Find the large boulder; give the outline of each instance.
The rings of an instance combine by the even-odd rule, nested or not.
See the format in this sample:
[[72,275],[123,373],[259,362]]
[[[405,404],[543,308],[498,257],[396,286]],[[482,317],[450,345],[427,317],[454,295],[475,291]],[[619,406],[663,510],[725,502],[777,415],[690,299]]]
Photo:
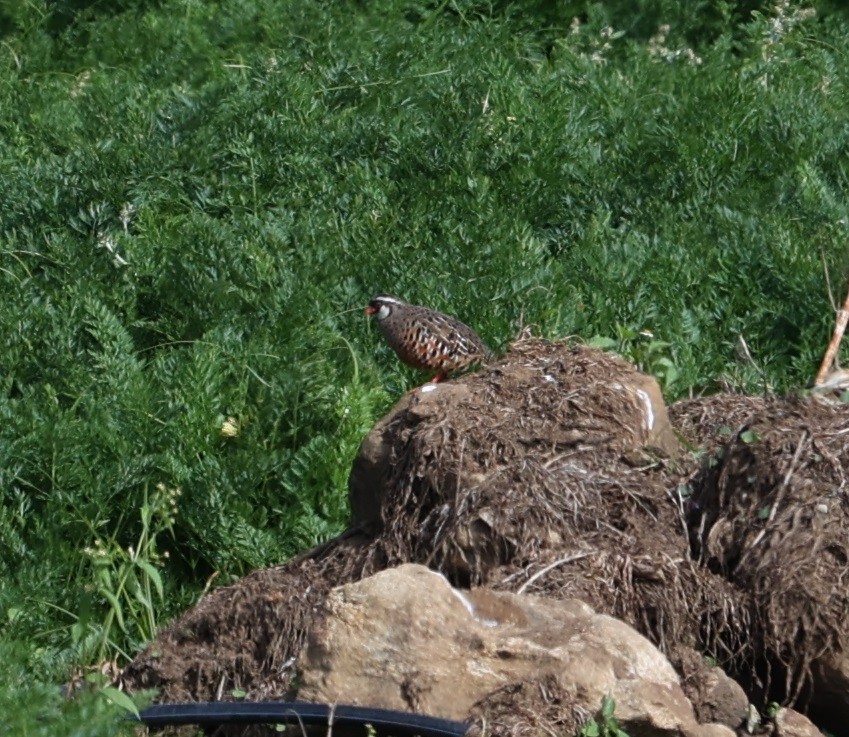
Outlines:
[[[333,590],[327,598],[322,623],[313,629],[299,662],[300,680],[299,699],[328,703],[343,703],[413,711],[465,721],[475,712],[480,722],[487,716],[477,703],[507,686],[548,680],[570,697],[550,719],[563,734],[573,733],[588,715],[598,711],[605,696],[612,696],[616,704],[615,716],[624,730],[631,734],[694,737],[734,735],[730,729],[717,725],[699,726],[673,667],[648,640],[619,620],[595,612],[578,600],[557,601],[479,589],[457,591],[441,576],[422,566],[405,565]],[[488,719],[488,734],[501,734],[497,720]]]

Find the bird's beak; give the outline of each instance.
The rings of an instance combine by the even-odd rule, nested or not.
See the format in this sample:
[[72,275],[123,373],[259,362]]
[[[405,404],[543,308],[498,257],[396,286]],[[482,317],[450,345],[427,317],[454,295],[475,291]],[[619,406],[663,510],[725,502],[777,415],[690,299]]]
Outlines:
[[376,313],[378,311],[372,306],[367,306],[364,311],[364,315],[370,316]]

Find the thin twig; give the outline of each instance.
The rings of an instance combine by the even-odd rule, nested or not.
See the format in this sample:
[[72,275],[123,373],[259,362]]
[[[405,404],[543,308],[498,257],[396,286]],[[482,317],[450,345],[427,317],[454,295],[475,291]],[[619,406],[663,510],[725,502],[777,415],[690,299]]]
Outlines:
[[592,552],[581,552],[564,557],[550,564],[539,571],[532,576],[517,590],[516,594],[521,594],[533,583],[541,577],[556,567],[588,557]]
[[760,531],[752,543],[741,557],[737,565],[738,569],[744,563],[748,556],[766,535],[768,525],[774,521],[776,515],[799,459],[808,434],[808,430],[803,430],[798,442],[796,449],[778,491],[765,525]]
[[330,707],[328,715],[328,725],[327,730],[326,737],[332,737],[333,731],[333,726],[335,714],[336,703],[332,703]]
[[676,489],[673,497],[673,492],[667,489],[667,495],[673,503],[676,509],[681,526],[686,545],[685,546],[687,560],[692,560],[689,541],[689,534],[687,526],[683,499],[680,493],[680,485]]
[[808,433],[805,428],[802,432],[795,452],[778,492],[767,522],[772,522],[776,515],[777,510],[782,500],[787,487],[800,457],[802,449]]
[[634,540],[633,536],[625,532],[602,520],[596,520],[597,525],[605,528],[617,535],[625,538],[630,541]]
[[436,71],[412,75],[403,76],[395,79],[388,79],[378,80],[371,82],[363,82],[337,86],[322,88],[317,91],[323,93],[335,91],[339,91],[385,85],[395,85],[411,79],[418,79],[451,73],[452,69],[450,67],[445,69]]
[[297,710],[294,710],[293,713],[297,720],[299,724],[301,733],[301,737],[308,737],[306,728],[302,718],[300,714]]
[[830,280],[830,276],[826,259],[824,247],[820,246],[820,252],[829,299],[833,310],[837,313],[838,309]]

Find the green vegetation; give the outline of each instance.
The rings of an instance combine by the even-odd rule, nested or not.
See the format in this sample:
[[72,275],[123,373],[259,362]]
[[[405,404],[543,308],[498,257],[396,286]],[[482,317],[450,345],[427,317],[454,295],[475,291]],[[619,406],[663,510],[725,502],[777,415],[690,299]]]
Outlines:
[[[617,348],[659,376],[670,399],[726,383],[750,391],[799,388],[812,378],[834,322],[824,272],[838,291],[846,275],[849,22],[841,10],[783,2],[535,2],[425,1],[148,0],[48,2],[0,0],[0,279],[5,297],[0,306],[0,650],[16,682],[0,684],[0,702],[21,709],[21,732],[51,729],[47,712],[62,714],[64,734],[95,734],[104,699],[60,705],[51,688],[87,665],[132,655],[158,625],[192,603],[203,589],[279,561],[341,529],[346,516],[346,478],[356,447],[371,425],[418,376],[400,366],[360,311],[374,292],[387,291],[459,315],[493,346],[504,345],[526,324],[547,337],[575,335]],[[744,335],[757,367],[734,361],[738,336]]]
[[606,695],[602,701],[602,705],[597,718],[593,717],[588,720],[582,727],[578,733],[578,737],[629,737],[628,733],[621,729],[615,716],[615,701],[612,696]]

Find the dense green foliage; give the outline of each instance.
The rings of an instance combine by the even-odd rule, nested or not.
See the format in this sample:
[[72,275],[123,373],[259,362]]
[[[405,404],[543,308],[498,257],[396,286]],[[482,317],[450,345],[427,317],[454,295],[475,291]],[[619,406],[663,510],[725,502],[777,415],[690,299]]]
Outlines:
[[[0,1],[0,283],[0,386],[0,642],[35,682],[67,678],[73,667],[132,653],[161,621],[193,601],[204,586],[283,559],[344,526],[347,469],[359,442],[381,412],[418,377],[400,366],[360,311],[373,293],[385,290],[459,315],[496,348],[529,324],[548,338],[573,334],[613,346],[660,376],[669,399],[726,384],[752,390],[797,388],[811,379],[834,322],[825,271],[839,290],[846,274],[849,23],[839,10],[760,2],[483,2],[471,0],[301,3],[281,0],[72,2]],[[733,347],[743,334],[757,365],[736,364]],[[19,693],[0,688],[0,700],[20,702]]]

